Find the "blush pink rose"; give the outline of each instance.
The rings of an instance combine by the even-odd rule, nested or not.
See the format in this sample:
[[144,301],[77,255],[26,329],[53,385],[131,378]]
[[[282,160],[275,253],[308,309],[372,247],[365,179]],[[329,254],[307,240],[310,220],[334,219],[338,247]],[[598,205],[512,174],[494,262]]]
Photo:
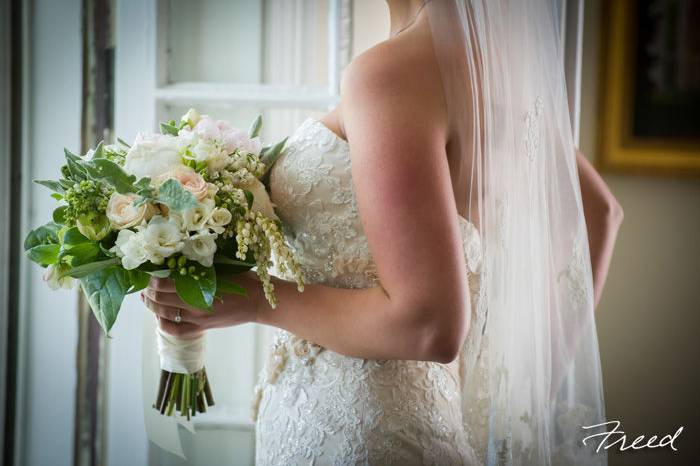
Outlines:
[[180,166],[173,169],[165,175],[161,180],[162,183],[168,179],[176,179],[187,190],[191,192],[198,201],[204,200],[209,195],[209,185],[200,174],[197,173],[189,167]]

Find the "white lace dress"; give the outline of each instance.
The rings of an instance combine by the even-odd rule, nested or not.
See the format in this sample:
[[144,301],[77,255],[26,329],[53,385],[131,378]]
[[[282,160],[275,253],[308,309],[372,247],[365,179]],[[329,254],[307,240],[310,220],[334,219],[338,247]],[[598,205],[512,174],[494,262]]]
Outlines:
[[[486,395],[483,390],[471,389],[464,394],[471,399],[463,401],[464,379],[462,367],[468,359],[479,360],[484,317],[478,303],[480,291],[479,274],[481,248],[477,230],[468,222],[460,217],[472,293],[474,314],[470,334],[459,358],[449,364],[419,361],[377,360],[359,359],[338,354],[283,330],[277,332],[253,399],[253,418],[256,419],[256,465],[446,465],[477,464],[483,461],[487,415],[479,405]],[[272,198],[287,229],[286,234],[301,263],[307,282],[337,287],[363,288],[377,285],[376,269],[361,224],[352,187],[349,146],[318,120],[307,119],[293,135],[271,175]],[[461,408],[466,401],[469,409]]]

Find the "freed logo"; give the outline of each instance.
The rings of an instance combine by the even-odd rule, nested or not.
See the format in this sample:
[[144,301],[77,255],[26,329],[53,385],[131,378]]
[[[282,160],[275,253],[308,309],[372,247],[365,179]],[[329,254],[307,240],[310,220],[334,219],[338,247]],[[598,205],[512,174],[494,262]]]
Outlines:
[[680,436],[684,428],[682,425],[675,433],[666,435],[660,438],[656,435],[653,435],[647,439],[644,435],[640,435],[634,439],[631,443],[627,444],[627,436],[625,432],[620,429],[621,421],[609,421],[604,423],[588,426],[582,426],[583,429],[592,429],[610,425],[614,426],[612,430],[594,434],[585,437],[582,441],[583,445],[587,445],[587,441],[596,437],[602,437],[601,441],[595,451],[600,452],[601,448],[608,449],[619,444],[619,451],[633,450],[661,448],[670,446],[672,450],[678,451],[673,442]]

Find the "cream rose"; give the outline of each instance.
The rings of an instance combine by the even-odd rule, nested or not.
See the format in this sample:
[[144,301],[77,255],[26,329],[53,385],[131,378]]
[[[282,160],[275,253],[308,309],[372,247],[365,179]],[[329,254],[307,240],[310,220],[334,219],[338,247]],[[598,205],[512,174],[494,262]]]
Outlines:
[[147,203],[137,207],[134,204],[138,197],[136,194],[120,194],[115,191],[110,198],[107,207],[106,214],[113,228],[119,230],[133,227],[139,224],[144,220],[149,220],[157,212],[157,208],[151,204]]
[[159,179],[160,182],[164,182],[168,179],[176,179],[183,187],[183,188],[191,192],[198,201],[204,200],[208,195],[210,190],[209,185],[202,176],[190,168],[185,166],[177,166]]

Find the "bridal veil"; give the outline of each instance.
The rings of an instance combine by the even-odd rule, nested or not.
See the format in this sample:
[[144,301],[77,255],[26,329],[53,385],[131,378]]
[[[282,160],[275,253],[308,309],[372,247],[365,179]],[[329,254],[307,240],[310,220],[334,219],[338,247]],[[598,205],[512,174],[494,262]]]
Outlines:
[[[606,464],[604,449],[596,453],[593,440],[585,444],[581,440],[595,432],[582,428],[604,422],[600,363],[593,309],[592,273],[567,100],[558,12],[554,0],[428,0],[425,6],[440,67],[451,126],[450,167],[455,195],[459,206],[482,233],[483,256],[481,303],[486,319],[472,323],[472,338],[482,339],[483,357],[487,357],[488,391],[488,445],[485,463],[497,465]],[[464,401],[473,387],[468,376],[476,363],[476,357],[466,354]]]

